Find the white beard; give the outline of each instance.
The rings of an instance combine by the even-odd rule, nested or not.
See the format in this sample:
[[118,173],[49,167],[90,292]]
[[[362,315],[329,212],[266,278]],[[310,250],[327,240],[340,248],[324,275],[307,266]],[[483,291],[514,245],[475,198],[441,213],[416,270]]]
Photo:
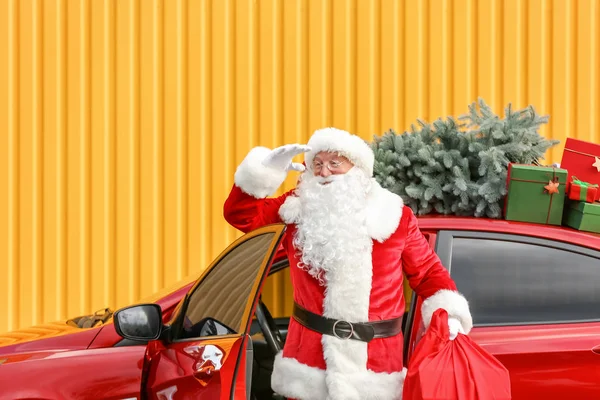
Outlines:
[[300,212],[293,243],[298,252],[299,261],[298,266],[320,281],[322,285],[340,275],[347,275],[342,270],[361,268],[366,254],[370,258],[372,247],[372,240],[367,230],[367,197],[372,185],[371,181],[361,169],[353,168],[345,174],[335,175],[325,178],[313,176],[308,172],[303,175],[301,183],[297,187],[296,194],[300,202]]

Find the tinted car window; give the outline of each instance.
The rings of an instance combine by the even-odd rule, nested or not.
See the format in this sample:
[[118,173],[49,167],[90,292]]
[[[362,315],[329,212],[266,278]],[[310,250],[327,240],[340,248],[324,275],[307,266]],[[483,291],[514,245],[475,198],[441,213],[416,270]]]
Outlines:
[[244,312],[249,300],[253,300],[255,294],[252,290],[253,285],[258,276],[262,264],[266,256],[270,255],[269,250],[273,240],[274,234],[268,233],[251,238],[241,244],[224,256],[198,286],[192,294],[185,315],[182,332],[179,338],[188,338],[239,333],[245,326],[243,319]]
[[597,258],[582,253],[536,244],[501,240],[453,237],[452,241],[451,260],[451,273],[459,289],[469,301],[475,324],[513,324],[594,320],[600,319],[600,264]]

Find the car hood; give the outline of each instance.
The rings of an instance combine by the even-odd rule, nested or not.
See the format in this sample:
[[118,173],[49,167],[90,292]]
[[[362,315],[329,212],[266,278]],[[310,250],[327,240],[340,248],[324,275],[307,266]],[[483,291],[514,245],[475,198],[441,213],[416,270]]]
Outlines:
[[64,321],[41,324],[31,327],[5,333],[0,335],[0,362],[4,359],[6,355],[21,353],[36,352],[47,350],[58,350],[62,351],[83,349],[87,348],[102,328],[102,326],[86,329],[82,329],[71,325]]
[[[22,353],[20,352],[12,354],[0,354],[0,366],[4,366],[16,363],[32,361],[44,359],[54,357],[60,356],[60,353],[64,353],[69,350],[41,350],[39,351],[33,351]],[[4,368],[2,371],[4,372]]]
[[[0,334],[0,365],[6,355],[45,351],[58,352],[69,350],[78,350],[87,349],[105,326],[112,325],[112,311],[109,307],[98,311],[93,314],[74,318],[69,320],[46,323]],[[160,305],[164,312],[168,310],[168,314],[163,315],[167,318],[174,307],[185,295],[198,276],[189,276],[167,288],[161,290],[151,296],[141,300],[137,303],[155,303]],[[100,347],[105,346],[101,343]]]

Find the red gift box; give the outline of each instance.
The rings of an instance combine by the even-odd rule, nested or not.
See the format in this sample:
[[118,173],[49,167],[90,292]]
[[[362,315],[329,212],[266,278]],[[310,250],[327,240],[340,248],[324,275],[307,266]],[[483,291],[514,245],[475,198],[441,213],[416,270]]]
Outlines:
[[[566,138],[565,147],[562,157],[560,167],[566,169],[569,175],[567,182],[570,182],[570,177],[575,176],[582,181],[592,184],[600,184],[600,145],[572,138]],[[570,186],[566,190],[570,192]]]
[[568,198],[572,200],[581,201],[592,203],[599,199],[600,192],[598,184],[591,184],[578,180],[578,177],[572,176],[572,180],[570,184],[570,188],[568,194]]

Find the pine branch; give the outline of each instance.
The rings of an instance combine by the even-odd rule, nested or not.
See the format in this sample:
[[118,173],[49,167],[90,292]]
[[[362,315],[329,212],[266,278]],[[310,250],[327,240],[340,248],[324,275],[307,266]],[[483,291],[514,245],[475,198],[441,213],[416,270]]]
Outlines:
[[418,215],[434,212],[443,214],[469,215],[478,217],[501,218],[502,203],[506,192],[505,180],[509,163],[535,163],[542,159],[547,150],[560,142],[556,140],[547,140],[538,133],[540,126],[548,122],[548,116],[539,116],[532,105],[520,110],[514,110],[510,103],[504,108],[505,117],[500,119],[481,98],[468,106],[468,113],[455,118],[437,119],[431,125],[421,119],[412,125],[410,131],[399,134],[392,130],[373,138],[371,145],[375,154],[374,176],[382,186],[401,196],[406,204]]

